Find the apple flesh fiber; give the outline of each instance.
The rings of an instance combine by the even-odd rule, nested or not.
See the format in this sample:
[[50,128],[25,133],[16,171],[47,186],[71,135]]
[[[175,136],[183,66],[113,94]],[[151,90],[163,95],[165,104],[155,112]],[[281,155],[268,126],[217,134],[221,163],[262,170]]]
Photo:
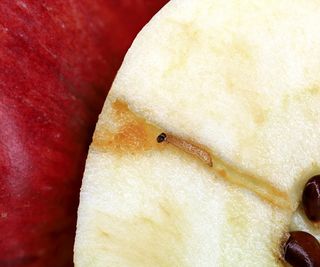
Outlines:
[[320,57],[320,15],[320,1],[218,0],[173,0],[160,11],[139,34],[128,52],[110,91],[97,125],[87,161],[81,190],[75,246],[75,267],[128,266],[132,267],[169,266],[199,267],[226,266],[283,266],[283,244],[288,232],[305,230],[319,239],[319,231],[304,222],[299,206],[304,185],[311,176],[319,174],[320,158]]
[[109,87],[126,51],[137,32],[167,0],[147,1],[134,0],[128,1],[113,1],[91,0],[65,1],[1,0],[0,5],[0,85],[0,266],[72,266],[72,255],[79,191],[87,150],[96,121]]

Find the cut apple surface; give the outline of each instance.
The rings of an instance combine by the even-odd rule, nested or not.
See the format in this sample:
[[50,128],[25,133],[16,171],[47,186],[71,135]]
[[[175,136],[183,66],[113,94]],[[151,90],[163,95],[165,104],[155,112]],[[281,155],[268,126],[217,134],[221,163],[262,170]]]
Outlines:
[[278,266],[280,255],[279,251],[271,249],[280,246],[281,238],[287,224],[287,214],[279,209],[260,199],[253,193],[218,179],[212,175],[211,169],[188,154],[175,148],[158,144],[156,138],[159,131],[156,127],[147,123],[129,111],[125,104],[107,100],[105,111],[100,117],[87,163],[85,183],[82,188],[81,204],[79,211],[78,230],[75,251],[75,266],[218,266],[222,264],[226,266]]
[[[130,107],[147,119],[180,136],[200,142],[221,158],[254,177],[260,189],[266,188],[265,196],[275,199],[274,192],[280,190],[284,195],[278,197],[279,205],[289,202],[294,209],[304,184],[313,173],[319,171],[320,153],[320,104],[319,74],[320,68],[320,31],[318,26],[320,22],[320,5],[315,1],[297,1],[293,3],[285,1],[262,1],[256,2],[220,1],[203,0],[201,1],[172,1],[141,33],[130,50],[115,82],[113,88],[115,94],[129,103]],[[246,179],[245,183],[250,187],[253,179]]]
[[[74,260],[77,266],[282,266],[281,247],[288,230],[306,230],[318,237],[317,226],[305,222],[301,209],[297,209],[305,182],[312,176],[320,172],[320,41],[320,4],[316,1],[247,1],[173,0],[143,29],[129,51],[114,83],[98,122],[88,158],[81,192]],[[186,146],[179,148],[176,141],[157,142],[157,138],[164,131]],[[193,147],[209,154],[212,166],[195,155]]]

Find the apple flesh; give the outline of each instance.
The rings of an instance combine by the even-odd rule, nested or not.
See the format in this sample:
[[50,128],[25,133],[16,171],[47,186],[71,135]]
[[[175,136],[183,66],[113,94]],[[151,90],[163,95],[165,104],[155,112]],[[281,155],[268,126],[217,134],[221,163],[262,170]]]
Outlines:
[[72,266],[72,255],[79,190],[85,160],[93,129],[110,84],[126,50],[137,32],[166,1],[153,1],[147,4],[142,1],[104,1],[98,0],[60,1],[13,1],[5,0],[0,2],[0,84],[0,226],[0,266]]
[[222,177],[214,176],[211,171],[203,162],[168,144],[157,144],[156,137],[162,130],[136,116],[123,104],[113,100],[114,90],[107,101],[98,123],[87,161],[85,176],[81,191],[81,200],[78,212],[78,220],[74,259],[75,267],[131,266],[129,267],[171,266],[278,266],[281,251],[272,250],[280,246],[282,233],[286,231],[286,226],[288,222],[287,213],[258,198],[254,193],[223,181]]
[[[293,210],[297,208],[305,183],[319,172],[320,154],[320,121],[320,88],[319,76],[320,62],[320,46],[317,41],[320,37],[320,30],[316,25],[320,24],[319,5],[315,2],[302,1],[291,5],[276,3],[270,4],[265,0],[255,4],[250,0],[238,5],[235,0],[218,0],[213,2],[209,0],[184,2],[179,0],[170,2],[171,11],[163,12],[143,30],[129,51],[116,79],[113,87],[119,97],[129,104],[133,111],[137,112],[148,120],[160,125],[163,129],[189,140],[196,140],[207,147],[211,153],[241,171],[242,175],[225,177],[231,182],[242,185],[282,208]],[[305,15],[299,14],[300,10],[304,10]]]
[[[81,192],[75,246],[75,263],[76,267],[126,266],[283,266],[283,244],[290,230],[306,230],[317,237],[315,229],[301,222],[294,212],[299,213],[298,205],[305,182],[311,177],[319,173],[320,157],[320,85],[319,81],[320,59],[319,3],[315,1],[263,1],[211,0],[193,1],[175,0],[166,5],[138,36],[126,56],[111,89],[97,125],[87,161]],[[164,132],[172,137],[159,144],[159,135]],[[212,161],[206,160],[210,154]]]

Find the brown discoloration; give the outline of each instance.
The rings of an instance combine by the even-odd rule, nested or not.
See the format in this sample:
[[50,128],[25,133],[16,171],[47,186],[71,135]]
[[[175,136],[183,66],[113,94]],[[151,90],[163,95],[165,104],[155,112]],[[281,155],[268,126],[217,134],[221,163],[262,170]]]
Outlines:
[[137,123],[132,122],[134,123],[128,123],[122,126],[119,131],[113,135],[113,138],[111,144],[113,146],[113,150],[129,151],[131,152],[145,150],[149,149],[148,143],[147,140],[147,134],[144,125]]
[[271,184],[265,181],[260,177],[258,177],[253,174],[243,171],[223,160],[219,157],[213,154],[213,171],[218,178],[221,178],[232,183],[233,184],[251,190],[249,191],[255,192],[258,196],[272,204],[278,207],[285,209],[292,210],[291,203],[289,197],[287,193],[279,190]]
[[[121,155],[142,153],[146,151],[155,150],[159,151],[163,149],[180,149],[173,146],[163,146],[157,142],[157,137],[162,130],[136,115],[128,107],[128,105],[120,101],[115,101],[112,105],[112,111],[110,116],[106,125],[98,125],[93,139],[92,148],[104,152],[110,151],[115,154]],[[263,199],[278,207],[290,210],[292,209],[290,200],[287,193],[279,190],[271,184],[265,181],[261,178],[249,173],[243,171],[225,161],[208,149],[200,145],[188,141],[187,145],[194,144],[192,145],[204,151],[210,151],[210,169],[214,172],[216,176],[238,186],[249,189],[254,192]],[[196,160],[198,158],[188,153],[184,153],[186,157],[191,157]]]
[[[286,209],[292,210],[291,203],[288,194],[284,192],[279,190],[271,184],[265,181],[262,177],[258,177],[253,174],[243,171],[230,164],[214,154],[210,154],[208,149],[200,145],[177,137],[170,134],[166,134],[162,133],[160,136],[164,134],[165,136],[164,141],[173,144],[177,148],[184,151],[195,159],[199,159],[210,167],[216,175],[218,177],[228,181],[238,186],[249,189],[251,191],[255,192],[258,196],[272,204],[281,208]],[[196,154],[193,150],[199,151]],[[205,155],[203,156],[199,155],[200,153]]]
[[227,174],[225,170],[221,169],[216,169],[216,171],[219,175],[219,176],[223,178],[227,178]]
[[156,127],[148,123],[144,120],[140,118],[132,112],[131,112],[126,104],[120,101],[115,101],[112,105],[112,114],[110,120],[117,124],[116,130],[110,131],[111,127],[99,126],[96,131],[94,136],[92,145],[94,149],[97,149],[105,151],[111,151],[115,153],[137,153],[153,149],[160,149],[160,146],[154,141],[159,131]]

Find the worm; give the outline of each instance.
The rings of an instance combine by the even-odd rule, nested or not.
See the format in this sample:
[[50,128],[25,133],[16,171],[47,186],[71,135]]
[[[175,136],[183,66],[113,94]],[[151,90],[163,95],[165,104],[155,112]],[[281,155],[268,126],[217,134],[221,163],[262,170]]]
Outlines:
[[212,159],[212,158],[209,152],[208,152],[202,148],[183,139],[174,136],[174,135],[163,133],[161,133],[157,138],[157,142],[159,143],[166,142],[198,158],[202,161],[207,165],[211,167],[213,166]]

